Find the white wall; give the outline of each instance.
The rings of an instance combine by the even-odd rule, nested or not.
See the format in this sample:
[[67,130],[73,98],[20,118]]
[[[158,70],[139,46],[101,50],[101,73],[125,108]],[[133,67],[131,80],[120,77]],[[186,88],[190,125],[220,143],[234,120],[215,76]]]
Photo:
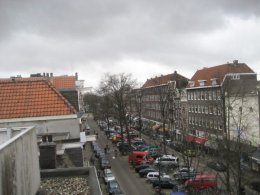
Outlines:
[[[258,146],[260,142],[259,129],[259,121],[258,98],[255,94],[254,96],[238,97],[234,97],[230,98],[229,102],[231,103],[232,110],[230,110],[230,124],[231,138],[236,139],[237,139],[238,135],[238,131],[237,130],[239,126],[240,121],[239,121],[241,118],[241,124],[242,128],[241,133],[241,138],[251,142],[252,145],[257,146]],[[240,107],[242,107],[242,114],[240,114],[239,106]]]
[[80,138],[80,129],[79,120],[76,118],[63,118],[53,119],[49,119],[43,120],[42,118],[38,120],[31,119],[33,120],[29,121],[31,120],[18,121],[0,122],[0,128],[3,127],[3,128],[12,127],[18,127],[35,126],[35,127],[37,134],[47,133],[58,133],[69,132],[70,136],[71,139],[78,138]]
[[34,195],[38,191],[40,184],[40,174],[38,154],[38,149],[36,139],[36,133],[35,128],[31,128],[24,131],[19,134],[11,139],[0,146],[0,195]]

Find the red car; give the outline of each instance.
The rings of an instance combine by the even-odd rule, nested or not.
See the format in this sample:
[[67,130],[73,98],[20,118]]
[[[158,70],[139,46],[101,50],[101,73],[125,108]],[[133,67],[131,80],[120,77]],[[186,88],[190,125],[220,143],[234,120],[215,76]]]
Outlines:
[[129,164],[134,163],[135,165],[146,164],[146,163],[149,164],[153,162],[153,157],[152,159],[149,155],[149,152],[139,151],[133,151],[133,152],[129,154],[128,158],[128,162]]
[[186,181],[185,184],[186,187],[191,187],[199,189],[216,188],[217,188],[217,176],[215,175],[200,174],[202,175],[197,175],[193,178]]

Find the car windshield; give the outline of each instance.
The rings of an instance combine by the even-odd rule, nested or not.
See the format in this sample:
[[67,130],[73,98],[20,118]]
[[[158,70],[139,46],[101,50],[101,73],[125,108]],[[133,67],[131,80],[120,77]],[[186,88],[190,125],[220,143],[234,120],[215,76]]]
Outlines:
[[106,176],[109,177],[113,177],[113,174],[111,173],[107,173]]
[[120,187],[119,186],[117,182],[111,182],[110,185],[111,190],[112,189],[116,189]]

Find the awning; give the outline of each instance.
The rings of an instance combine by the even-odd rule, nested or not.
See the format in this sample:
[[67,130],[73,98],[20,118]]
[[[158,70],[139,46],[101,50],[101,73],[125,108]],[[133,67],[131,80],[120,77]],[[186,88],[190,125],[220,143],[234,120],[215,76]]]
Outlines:
[[203,137],[197,137],[193,135],[189,135],[191,134],[187,135],[186,134],[185,140],[188,142],[193,142],[197,144],[203,145],[208,139]]
[[[162,127],[158,130],[161,132],[163,132],[164,131]],[[168,132],[169,130],[169,129],[165,127],[165,132]]]

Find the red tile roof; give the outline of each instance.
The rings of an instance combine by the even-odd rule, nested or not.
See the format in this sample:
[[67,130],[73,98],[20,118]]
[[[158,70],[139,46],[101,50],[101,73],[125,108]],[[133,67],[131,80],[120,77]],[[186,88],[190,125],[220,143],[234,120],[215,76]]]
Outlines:
[[76,110],[69,103],[56,89],[46,78],[15,78],[14,80],[10,79],[0,79],[0,119],[22,118],[31,117],[51,116],[64,115],[75,114]]
[[[74,76],[69,76],[66,75],[62,76],[54,76],[50,77],[46,76],[32,77],[25,78],[19,77],[15,77],[15,80],[18,81],[25,81],[30,80],[28,81],[37,80],[48,80],[53,84],[55,88],[59,90],[64,89],[75,89],[76,87],[76,77]],[[4,81],[5,80],[9,81],[11,79],[0,79],[0,81]]]
[[76,83],[75,85],[76,80],[75,76],[56,76],[52,77],[49,77],[50,80],[53,84],[58,90],[65,89],[75,89],[76,87]]
[[[169,81],[180,81],[182,80],[187,81],[188,79],[179,74],[175,71],[174,73],[166,75],[161,75],[163,76],[153,78],[151,79],[147,79],[147,80],[142,87],[142,88],[155,87],[153,86],[163,85],[167,84]],[[180,88],[178,85],[180,83],[177,82],[177,86],[175,87]]]
[[[233,73],[254,73],[254,72],[247,64],[243,63],[239,63],[235,64],[233,63],[229,63],[227,64],[219,65],[212,67],[208,68],[204,68],[196,72],[191,79],[191,81],[195,81],[195,83],[194,87],[198,87],[199,85],[199,80],[204,80],[205,82],[205,86],[211,86],[212,82],[211,79],[217,79],[217,84],[221,84],[226,74]],[[190,85],[187,86],[190,87]]]

